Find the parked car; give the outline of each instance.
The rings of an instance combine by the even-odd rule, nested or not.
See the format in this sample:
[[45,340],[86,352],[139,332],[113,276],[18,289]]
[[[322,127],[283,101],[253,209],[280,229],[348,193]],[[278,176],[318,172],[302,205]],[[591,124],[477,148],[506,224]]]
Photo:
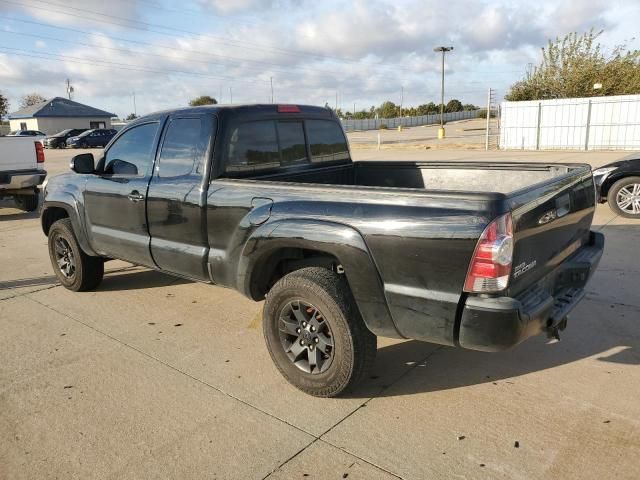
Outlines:
[[88,129],[67,129],[47,137],[44,141],[44,146],[47,148],[66,148],[66,140],[72,137],[77,136],[86,131]]
[[16,131],[12,131],[6,136],[18,136],[39,137],[46,137],[46,133],[36,130],[14,130]]
[[25,211],[33,211],[37,209],[39,202],[39,192],[38,185],[42,184],[46,176],[46,172],[43,167],[45,159],[44,150],[41,142],[31,137],[19,136],[7,137],[0,137],[0,198],[12,197],[19,208]]
[[628,218],[640,219],[640,153],[636,153],[628,156],[621,160],[606,165],[595,170],[593,173],[598,195],[598,199],[600,203],[608,202],[609,206],[616,214]]
[[264,300],[263,331],[271,357],[286,380],[309,394],[326,397],[338,395],[364,377],[376,354],[376,336],[414,339],[483,351],[503,351],[542,331],[557,338],[602,257],[604,235],[589,230],[595,210],[595,191],[590,166],[581,164],[371,161],[352,162],[345,134],[335,114],[326,108],[288,105],[198,107],[157,113],[133,121],[118,134],[95,164],[93,154],[76,155],[71,162],[73,172],[49,179],[40,220],[48,241],[51,264],[62,285],[73,291],[94,290],[102,281],[105,259],[118,258],[179,276],[236,289],[254,301]]
[[86,148],[105,147],[117,133],[115,129],[92,129],[84,132],[79,135],[71,137],[66,140],[66,146],[74,148]]

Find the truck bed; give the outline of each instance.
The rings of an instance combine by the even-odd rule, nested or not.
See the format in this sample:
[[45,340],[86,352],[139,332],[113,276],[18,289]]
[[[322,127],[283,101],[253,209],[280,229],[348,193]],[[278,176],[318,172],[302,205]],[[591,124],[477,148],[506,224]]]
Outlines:
[[583,165],[560,165],[533,163],[437,162],[373,161],[366,161],[342,165],[298,171],[292,170],[275,174],[251,177],[256,180],[333,185],[424,189],[432,191],[446,191],[500,193],[508,196],[525,189],[534,187],[567,174],[577,169],[589,169]]

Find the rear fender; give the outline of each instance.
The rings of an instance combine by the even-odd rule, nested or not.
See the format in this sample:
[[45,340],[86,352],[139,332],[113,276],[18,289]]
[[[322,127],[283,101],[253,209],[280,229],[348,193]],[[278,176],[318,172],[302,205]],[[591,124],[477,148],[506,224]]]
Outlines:
[[247,242],[239,260],[237,285],[240,291],[251,298],[252,278],[264,261],[279,250],[295,248],[317,251],[331,255],[337,259],[344,269],[347,280],[366,325],[375,335],[397,338],[403,338],[396,328],[388,309],[380,276],[361,235],[353,228],[337,223],[313,220],[282,220],[268,223],[255,230]]

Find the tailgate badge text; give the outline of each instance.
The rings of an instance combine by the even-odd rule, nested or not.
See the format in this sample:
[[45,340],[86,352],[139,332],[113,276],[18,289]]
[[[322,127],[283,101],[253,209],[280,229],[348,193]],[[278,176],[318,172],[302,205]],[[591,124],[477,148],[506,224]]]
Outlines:
[[515,267],[514,269],[513,278],[517,278],[528,271],[532,269],[536,266],[537,262],[535,259],[534,261],[533,261],[529,263],[523,262]]

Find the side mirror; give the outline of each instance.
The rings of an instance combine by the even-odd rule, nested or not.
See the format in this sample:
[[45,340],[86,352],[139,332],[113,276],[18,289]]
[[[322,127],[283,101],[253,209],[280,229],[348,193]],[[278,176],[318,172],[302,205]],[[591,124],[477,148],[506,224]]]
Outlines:
[[70,169],[75,172],[79,174],[89,174],[94,173],[95,169],[94,160],[93,154],[89,153],[85,153],[74,156],[71,160],[70,163]]

